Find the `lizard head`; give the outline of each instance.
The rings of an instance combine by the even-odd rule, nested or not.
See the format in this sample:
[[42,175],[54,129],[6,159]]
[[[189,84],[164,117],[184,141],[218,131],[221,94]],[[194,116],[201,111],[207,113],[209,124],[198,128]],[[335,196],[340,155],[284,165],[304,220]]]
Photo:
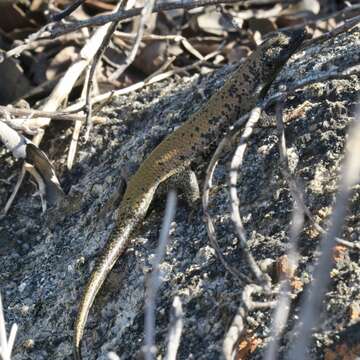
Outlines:
[[308,36],[307,32],[304,28],[295,30],[279,32],[275,33],[265,40],[255,51],[254,57],[260,58],[262,60],[257,63],[258,67],[257,72],[259,87],[255,90],[260,92],[260,96],[264,95],[280,70],[286,62],[300,47],[303,42]]
[[303,28],[295,30],[289,31],[278,32],[274,34],[267,39],[260,45],[262,53],[263,59],[263,64],[267,69],[269,73],[276,71],[284,65],[289,58],[298,50],[302,43],[308,35],[307,31]]

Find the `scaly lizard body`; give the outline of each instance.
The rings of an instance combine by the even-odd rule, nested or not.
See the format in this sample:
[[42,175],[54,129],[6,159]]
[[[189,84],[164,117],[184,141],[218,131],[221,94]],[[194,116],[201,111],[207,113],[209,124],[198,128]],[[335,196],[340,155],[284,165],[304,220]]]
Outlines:
[[159,144],[142,164],[130,180],[123,198],[116,225],[110,236],[101,256],[98,260],[88,282],[83,295],[75,324],[74,345],[74,359],[81,360],[81,340],[84,330],[88,314],[96,295],[114,264],[127,247],[131,233],[143,220],[159,185],[172,176],[183,172],[195,158],[200,156],[206,152],[211,144],[217,143],[229,126],[242,115],[250,111],[259,99],[264,94],[279,71],[287,60],[299,48],[305,37],[306,33],[303,29],[291,32],[276,34],[257,48],[230,76],[223,86],[216,92],[202,108],[195,113],[180,127]]

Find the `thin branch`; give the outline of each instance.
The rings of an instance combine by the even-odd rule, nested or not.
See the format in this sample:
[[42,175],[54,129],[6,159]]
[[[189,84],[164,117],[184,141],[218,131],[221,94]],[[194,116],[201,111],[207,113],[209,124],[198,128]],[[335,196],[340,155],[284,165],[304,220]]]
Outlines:
[[[353,12],[358,12],[360,9],[360,5],[354,4],[353,5],[346,7],[343,9],[336,12],[333,12],[327,15],[317,17],[308,19],[298,24],[282,28],[282,31],[290,30],[294,30],[299,28],[303,28],[305,26],[309,26],[315,24],[320,21],[320,22],[336,18],[338,17],[345,18],[346,15]],[[306,45],[306,46],[310,44],[317,43],[319,38],[321,42],[322,41],[346,31],[357,24],[360,21],[359,16],[355,16],[344,20],[344,24],[335,28],[329,32],[322,35],[317,38],[312,39],[304,42],[303,46]],[[272,33],[268,33],[267,36],[271,36]]]
[[[110,40],[118,25],[119,21],[114,21],[109,25],[105,35],[102,40],[101,44],[96,52],[91,65],[87,81],[84,86],[85,90],[85,101],[86,119],[87,127],[85,135],[85,139],[87,142],[93,124],[92,113],[92,104],[90,95],[93,84],[95,71],[100,60],[109,44]],[[122,8],[123,0],[119,0],[119,1],[114,10],[114,14]]]
[[[231,138],[235,130],[233,130],[232,133],[224,137],[219,144],[210,161],[206,173],[206,177],[204,182],[202,202],[204,216],[207,228],[207,231],[210,243],[219,259],[227,271],[229,271],[239,282],[243,284],[249,283],[252,281],[248,277],[241,272],[231,266],[225,259],[222,252],[217,240],[216,235],[215,227],[209,212],[209,197],[210,191],[212,187],[212,180],[215,169],[222,154],[229,146],[231,142]],[[235,124],[234,127],[237,130],[249,119],[250,113],[243,115]]]
[[244,287],[242,295],[242,302],[238,309],[237,313],[234,317],[231,325],[228,331],[225,336],[223,343],[223,352],[226,360],[233,360],[238,359],[237,355],[238,345],[242,335],[244,334],[246,327],[246,320],[248,316],[251,311],[268,309],[272,308],[276,305],[276,301],[262,301],[262,302],[252,300],[255,294],[258,298],[261,295],[272,295],[276,293],[270,293],[264,289],[264,287],[253,284],[249,284]]
[[63,19],[67,16],[74,12],[75,10],[85,2],[85,0],[76,0],[71,3],[63,10],[55,14],[51,15],[50,19],[52,20],[50,21],[59,21]]
[[[31,43],[47,39],[56,38],[76,31],[85,27],[100,26],[110,22],[119,21],[131,18],[140,15],[143,8],[135,8],[127,10],[121,10],[114,14],[101,15],[84,20],[65,24],[53,23],[46,25],[36,33],[31,35],[25,42],[1,55],[5,58],[13,56],[17,56],[26,49],[37,47]],[[228,4],[237,3],[239,0],[177,0],[175,1],[155,4],[153,12],[158,12],[182,8],[188,10],[198,7],[222,4]],[[314,19],[308,20],[300,24],[286,28],[281,30],[291,29],[330,19],[336,17],[344,17],[349,13],[359,11],[360,5],[352,5],[334,13]],[[327,38],[339,33],[346,31],[359,22],[359,16],[345,20],[343,25],[321,36]],[[254,2],[249,0],[242,3],[245,6],[254,4]],[[318,41],[315,39],[308,42]]]
[[[74,126],[71,140],[67,157],[67,167],[69,170],[72,169],[75,157],[78,144],[78,141],[80,137],[80,133],[82,128],[82,122],[80,121],[76,121]],[[80,99],[85,99],[86,97],[86,90],[88,86],[90,70],[88,67],[85,78]]]
[[[284,129],[283,116],[283,100],[277,104],[276,111],[277,128],[279,140],[280,168],[284,176],[288,181],[293,200],[293,213],[290,231],[290,237],[289,241],[290,247],[287,254],[288,256],[290,268],[295,270],[298,266],[299,254],[297,248],[297,244],[299,236],[303,228],[304,220],[304,210],[302,204],[299,207],[299,193],[302,194],[297,188],[297,183],[293,181],[293,177],[287,177],[290,173],[289,162],[288,162],[286,141]],[[273,318],[271,325],[271,340],[267,348],[264,356],[264,360],[275,360],[278,358],[279,350],[279,341],[280,335],[285,327],[288,317],[290,309],[291,293],[290,278],[286,277],[282,282],[280,288],[278,301],[272,318]]]
[[[82,49],[78,61],[71,65],[65,74],[61,79],[52,92],[43,108],[44,111],[55,111],[62,103],[67,96],[68,96],[77,80],[88,65],[100,45],[102,38],[105,36],[108,25],[105,25],[97,30]],[[19,177],[17,184],[5,206],[5,211],[7,212],[11,206],[13,201],[15,198],[18,190],[24,178],[25,172],[23,168]],[[38,146],[40,144],[44,134],[44,131],[39,131],[32,140],[34,144]],[[51,118],[45,117],[38,119],[39,126],[47,126],[50,124]]]
[[[342,25],[338,26],[332,30],[316,38],[309,40],[305,42],[305,46],[309,46],[310,44],[312,45],[316,43],[325,41],[340,34],[341,33],[347,31],[358,24],[360,21],[360,15],[347,19],[346,18],[344,22]],[[343,12],[348,11],[347,9],[351,9],[352,10],[356,9],[360,10],[360,5],[354,5],[349,8],[345,8]]]
[[120,77],[129,66],[134,60],[141,42],[142,38],[144,34],[146,24],[147,24],[154,9],[155,5],[155,0],[147,0],[144,7],[141,12],[141,16],[134,43],[132,48],[124,63],[111,75],[110,80],[116,79]]
[[11,194],[4,207],[3,214],[4,215],[6,215],[10,209],[12,204],[14,201],[18,192],[25,177],[26,171],[25,166],[23,166],[18,177],[17,181]]
[[40,197],[42,207],[42,211],[44,214],[47,209],[47,205],[45,197],[46,197],[46,186],[44,181],[42,177],[35,167],[31,164],[25,163],[24,165],[24,169],[32,175],[36,182],[38,186],[38,189],[35,195],[39,195]]
[[331,254],[336,243],[336,239],[341,233],[347,210],[351,189],[360,180],[360,159],[358,155],[360,152],[360,113],[357,112],[353,125],[349,132],[345,158],[341,171],[341,178],[333,212],[330,221],[330,228],[322,240],[320,252],[321,254],[317,265],[314,271],[312,284],[307,290],[305,298],[302,303],[299,318],[301,322],[299,329],[296,335],[295,341],[287,354],[287,359],[299,360],[305,358],[307,353],[312,333],[319,320],[320,310],[330,279],[330,271],[333,264],[333,260]]
[[239,340],[244,332],[245,330],[245,325],[244,320],[246,316],[246,310],[243,306],[239,306],[237,313],[234,317],[229,329],[226,334],[223,343],[223,352],[226,360],[234,360],[234,357]]
[[[132,18],[140,15],[144,8],[142,7],[126,10],[122,10],[114,14],[102,15],[64,25],[56,24],[50,24],[43,28],[41,36],[53,38],[78,30],[84,27],[95,26],[100,26],[110,22],[119,21]],[[224,3],[229,4],[236,3],[240,0],[177,0],[155,4],[152,12],[159,12],[180,9],[190,10],[191,9],[204,6],[209,6]]]
[[9,339],[7,339],[5,323],[5,320],[3,312],[3,307],[2,303],[1,294],[0,295],[0,356],[2,360],[11,360],[11,353],[14,345],[17,329],[17,324],[13,324],[10,331]]
[[[242,295],[242,300],[244,305],[248,312],[258,310],[272,308],[276,307],[276,301],[261,301],[253,300],[256,294],[257,298],[261,297],[258,295],[275,295],[276,293],[275,291],[269,292],[262,286],[255,284],[249,284],[245,286]],[[263,299],[263,296],[260,298]]]
[[174,217],[176,209],[176,195],[175,191],[170,191],[167,198],[165,213],[159,238],[159,243],[154,260],[152,273],[147,284],[145,307],[145,336],[144,355],[146,360],[153,360],[156,351],[155,344],[155,310],[156,306],[155,303],[157,292],[161,283],[160,264],[165,254],[167,244],[172,221]]
[[261,284],[269,289],[271,285],[271,281],[259,268],[255,260],[250,253],[247,242],[247,238],[241,217],[239,207],[240,209],[240,201],[237,192],[237,187],[238,171],[242,164],[244,155],[247,145],[248,140],[252,134],[254,129],[257,124],[261,114],[261,108],[256,107],[252,110],[238,145],[231,161],[231,166],[229,174],[231,209],[232,210],[231,219],[234,225],[240,245],[249,266],[258,283]]
[[[125,20],[140,15],[143,8],[135,8],[127,10],[122,10],[114,14],[100,15],[92,18],[71,23],[64,24],[52,23],[44,27],[37,33],[33,35],[32,39],[45,38],[54,38],[80,29],[84,27],[96,26],[100,26],[110,22]],[[153,12],[158,12],[179,9],[189,10],[198,7],[222,4],[228,4],[237,3],[238,0],[175,0],[175,1],[159,3],[154,6]],[[359,5],[353,5],[342,10],[336,13],[300,24],[299,28],[309,23],[315,23],[320,20],[321,21],[339,16],[358,10],[360,7]],[[242,5],[246,6],[247,2],[246,0]]]
[[[37,49],[40,47],[44,47],[51,44],[64,43],[75,41],[84,40],[88,38],[82,33],[76,32],[77,33],[72,33],[61,36],[55,39],[40,39],[36,40],[28,41],[21,43],[5,53],[5,58],[13,57],[17,57],[25,51]],[[19,42],[18,40],[15,44]]]
[[[122,89],[107,92],[96,96],[92,98],[92,104],[107,101],[111,98],[124,95],[143,88],[147,86],[161,81],[174,75],[188,71],[193,69],[209,60],[219,54],[220,49],[209,54],[204,57],[204,60],[198,61],[190,65],[175,69],[159,74],[155,76],[151,75],[146,79]],[[69,111],[78,111],[84,108],[85,104],[85,101],[80,101],[74,104],[73,104],[66,109]]]
[[[74,122],[76,121],[85,122],[85,115],[77,115],[66,111],[62,112],[50,111],[46,111],[31,109],[16,108],[11,106],[6,106],[0,105],[0,112],[4,112],[10,115],[18,117],[23,116],[30,117],[33,119],[38,118],[42,118],[46,117],[55,120],[70,121]],[[94,122],[98,124],[104,123],[106,120],[102,117],[94,117]],[[27,125],[31,127],[39,127],[40,124],[37,125],[34,121],[33,125],[27,118]],[[7,122],[11,123],[12,119],[10,118]]]
[[183,326],[183,311],[181,301],[179,297],[175,296],[173,301],[171,310],[170,327],[168,337],[168,342],[167,349],[165,357],[165,360],[176,360],[176,357],[180,342]]

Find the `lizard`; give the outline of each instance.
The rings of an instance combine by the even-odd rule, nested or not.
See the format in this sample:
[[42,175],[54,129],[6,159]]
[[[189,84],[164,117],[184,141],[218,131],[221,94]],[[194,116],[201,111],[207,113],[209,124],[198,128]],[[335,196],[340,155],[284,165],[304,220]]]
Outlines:
[[211,96],[209,100],[186,120],[183,124],[161,142],[142,163],[136,173],[130,178],[119,209],[115,225],[100,256],[97,260],[83,293],[74,326],[73,347],[74,360],[81,360],[81,341],[90,309],[96,296],[107,276],[120,256],[128,246],[130,236],[141,224],[159,186],[170,179],[185,173],[195,159],[200,158],[209,151],[209,146],[218,143],[225,132],[238,118],[252,110],[260,99],[264,97],[271,84],[285,63],[300,47],[307,36],[305,28],[290,31],[278,32],[271,36],[256,48],[237,68],[225,81],[223,86]]

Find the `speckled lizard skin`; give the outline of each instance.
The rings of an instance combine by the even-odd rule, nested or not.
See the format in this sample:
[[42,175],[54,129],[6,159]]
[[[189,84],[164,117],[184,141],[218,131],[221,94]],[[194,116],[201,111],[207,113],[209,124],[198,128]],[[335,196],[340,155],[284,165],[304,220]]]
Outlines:
[[181,126],[171,134],[154,149],[130,180],[123,198],[115,226],[102,253],[98,259],[83,294],[75,324],[74,337],[74,360],[81,360],[81,341],[89,311],[97,294],[105,279],[119,257],[127,247],[131,234],[142,222],[152,201],[155,192],[160,184],[172,176],[183,172],[195,158],[201,156],[208,151],[210,145],[218,142],[228,127],[242,115],[250,111],[265,93],[280,70],[288,59],[300,46],[307,34],[303,29],[290,32],[277,33],[259,46],[229,77],[221,88],[196,112]]

